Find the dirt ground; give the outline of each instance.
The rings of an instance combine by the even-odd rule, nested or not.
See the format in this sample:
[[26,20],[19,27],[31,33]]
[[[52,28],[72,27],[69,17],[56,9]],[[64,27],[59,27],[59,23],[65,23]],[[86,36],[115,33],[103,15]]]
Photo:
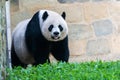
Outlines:
[[[69,62],[80,62],[93,61],[101,60],[104,61],[113,61],[120,60],[120,54],[98,54],[100,55],[97,54],[95,55],[71,55],[69,59]],[[53,57],[52,55],[50,58],[52,61],[53,62],[57,61],[53,58]]]

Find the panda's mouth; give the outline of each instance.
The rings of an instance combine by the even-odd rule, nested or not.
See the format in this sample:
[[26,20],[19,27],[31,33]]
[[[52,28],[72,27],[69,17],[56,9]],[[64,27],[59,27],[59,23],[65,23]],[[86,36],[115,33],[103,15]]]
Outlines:
[[52,39],[57,40],[61,38],[58,36],[51,36]]

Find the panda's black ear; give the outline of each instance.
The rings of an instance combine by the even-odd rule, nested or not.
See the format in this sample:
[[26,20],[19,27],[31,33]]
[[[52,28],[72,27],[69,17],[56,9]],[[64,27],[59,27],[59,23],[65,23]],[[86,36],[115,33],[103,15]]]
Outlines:
[[37,27],[35,26],[39,27],[39,11],[35,13],[28,24],[28,26],[32,28],[33,27]]
[[66,18],[66,13],[64,11],[61,16],[62,16],[65,21]]
[[48,14],[46,10],[43,14],[42,18],[44,22],[47,18],[48,16]]
[[26,37],[31,37],[31,39],[30,39],[31,41],[32,37],[38,35],[40,32],[40,26],[39,19],[40,21],[39,16],[39,11],[35,13],[29,22],[26,29],[26,34],[25,32],[26,36],[25,34]]

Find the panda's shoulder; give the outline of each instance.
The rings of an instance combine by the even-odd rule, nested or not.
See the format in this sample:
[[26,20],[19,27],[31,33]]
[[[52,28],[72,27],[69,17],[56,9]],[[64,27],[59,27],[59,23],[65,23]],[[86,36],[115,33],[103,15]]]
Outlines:
[[27,26],[27,25],[31,19],[27,19],[25,20],[24,20],[18,23],[19,24],[15,27],[18,28],[22,26]]

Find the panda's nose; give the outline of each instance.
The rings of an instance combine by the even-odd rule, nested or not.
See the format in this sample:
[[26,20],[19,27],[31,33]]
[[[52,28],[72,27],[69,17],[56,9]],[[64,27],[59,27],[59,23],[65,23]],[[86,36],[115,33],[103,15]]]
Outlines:
[[53,34],[56,36],[60,35],[59,34],[59,32],[54,32]]

